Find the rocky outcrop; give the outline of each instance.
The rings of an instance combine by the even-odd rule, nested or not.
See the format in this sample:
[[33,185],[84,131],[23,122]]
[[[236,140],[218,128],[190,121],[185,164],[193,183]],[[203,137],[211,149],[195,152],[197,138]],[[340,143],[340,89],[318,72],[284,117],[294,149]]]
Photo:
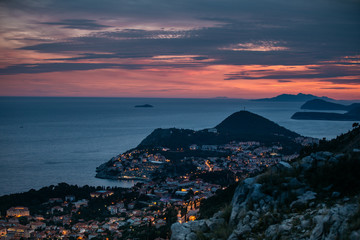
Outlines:
[[[337,168],[346,155],[342,154],[334,154],[330,152],[315,152],[293,163],[282,163],[274,166],[266,172],[255,177],[246,179],[236,188],[231,205],[232,209],[229,221],[225,222],[220,213],[216,214],[213,218],[182,224],[177,223],[172,226],[172,240],[199,239],[226,239],[230,240],[245,239],[307,239],[311,240],[340,239],[359,239],[360,233],[360,222],[356,216],[360,216],[360,210],[359,203],[360,195],[353,195],[349,198],[336,190],[332,184],[328,186],[314,186],[312,183],[314,176],[330,168]],[[230,229],[229,234],[221,237],[214,234],[221,227]]]
[[206,220],[197,220],[199,221],[195,221],[189,222],[185,224],[176,223],[172,225],[171,229],[172,233],[172,240],[196,240],[197,238],[196,232],[206,232],[208,228],[208,226],[205,221]]
[[180,223],[176,223],[171,226],[171,230],[172,234],[171,236],[171,240],[197,240],[200,235],[205,237],[211,239],[213,235],[212,232],[216,231],[219,227],[223,226],[225,222],[222,212],[217,212],[211,219],[193,221],[181,224]]

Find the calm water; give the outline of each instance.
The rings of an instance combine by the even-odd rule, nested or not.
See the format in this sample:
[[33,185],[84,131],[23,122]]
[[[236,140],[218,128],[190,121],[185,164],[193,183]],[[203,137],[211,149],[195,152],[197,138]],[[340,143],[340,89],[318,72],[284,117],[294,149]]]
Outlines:
[[[232,113],[244,109],[259,114],[283,126],[306,136],[332,138],[351,129],[352,122],[308,121],[290,120],[291,115],[298,110],[302,103],[268,103],[234,99],[161,99],[119,98],[13,98],[1,97],[0,102],[0,195],[24,191],[62,182],[66,182],[70,184],[131,187],[133,183],[98,179],[94,178],[96,167],[114,156],[138,145],[142,139],[152,132],[156,128],[165,128],[172,127],[198,129],[213,127]],[[155,108],[134,108],[134,105],[149,103]]]

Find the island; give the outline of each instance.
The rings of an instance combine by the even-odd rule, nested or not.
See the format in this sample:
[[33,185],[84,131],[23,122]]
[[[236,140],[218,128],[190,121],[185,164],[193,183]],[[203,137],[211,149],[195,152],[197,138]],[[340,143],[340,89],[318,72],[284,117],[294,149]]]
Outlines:
[[348,111],[358,107],[360,107],[360,103],[354,103],[350,105],[346,105],[330,102],[326,101],[322,99],[314,99],[308,101],[301,106],[301,109],[314,110],[341,110]]
[[340,121],[359,121],[360,119],[360,107],[354,107],[349,111],[343,114],[339,113],[319,112],[296,112],[291,118],[291,119],[302,120],[319,120]]
[[272,98],[253,99],[252,101],[256,101],[275,102],[303,102],[315,99],[331,100],[335,100],[324,96],[321,97],[310,94],[306,94],[300,93],[296,95],[290,94],[282,94]]
[[152,108],[155,106],[148,104],[144,104],[142,105],[136,105],[133,107],[138,108]]
[[349,105],[345,105],[326,101],[321,99],[314,99],[309,101],[308,101],[301,106],[301,109],[316,110],[337,110],[348,111],[345,113],[319,112],[296,112],[290,119],[303,120],[319,120],[342,121],[356,121],[360,120],[360,103],[354,103]]

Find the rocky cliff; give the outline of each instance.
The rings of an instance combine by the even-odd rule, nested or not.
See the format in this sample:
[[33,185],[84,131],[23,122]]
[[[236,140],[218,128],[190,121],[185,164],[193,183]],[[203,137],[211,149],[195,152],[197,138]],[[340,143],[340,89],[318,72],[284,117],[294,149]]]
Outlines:
[[359,128],[357,134],[351,136],[351,140],[347,145],[352,147],[340,152],[323,151],[312,153],[291,163],[281,162],[264,173],[255,177],[246,179],[237,187],[230,207],[219,212],[209,219],[199,220],[182,224],[177,223],[172,226],[172,240],[221,239],[235,240],[242,239],[309,239],[313,240],[324,239],[360,239],[360,188],[359,184],[360,178],[358,173],[360,169]]

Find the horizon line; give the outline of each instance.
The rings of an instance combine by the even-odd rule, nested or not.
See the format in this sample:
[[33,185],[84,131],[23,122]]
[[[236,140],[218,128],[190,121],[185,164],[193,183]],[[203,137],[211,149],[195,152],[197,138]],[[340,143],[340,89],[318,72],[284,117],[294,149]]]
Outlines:
[[[273,97],[259,98],[240,98],[220,96],[218,97],[148,97],[144,96],[140,97],[131,97],[111,96],[8,96],[0,95],[0,98],[118,98],[127,99],[131,98],[136,99],[199,99],[230,100],[249,100],[266,99],[270,99],[284,94],[280,94]],[[330,98],[331,100],[342,101],[360,101],[360,99],[342,99]],[[328,96],[317,96],[319,98],[326,97]],[[291,95],[298,95],[296,94],[288,94]],[[286,94],[288,93],[283,93]],[[283,101],[286,102],[288,101]],[[301,102],[303,101],[298,101]]]

